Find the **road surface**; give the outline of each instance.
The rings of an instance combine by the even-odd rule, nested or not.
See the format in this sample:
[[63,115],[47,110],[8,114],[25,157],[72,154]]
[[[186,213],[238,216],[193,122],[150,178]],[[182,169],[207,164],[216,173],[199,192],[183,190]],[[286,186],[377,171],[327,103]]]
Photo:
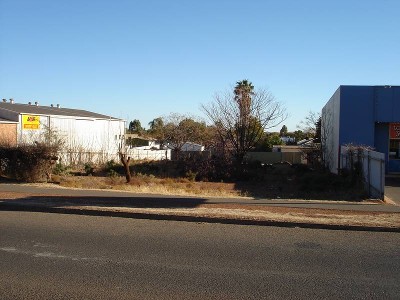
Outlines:
[[73,215],[0,211],[0,299],[400,299],[400,234],[393,233],[338,231],[232,225],[143,220]]

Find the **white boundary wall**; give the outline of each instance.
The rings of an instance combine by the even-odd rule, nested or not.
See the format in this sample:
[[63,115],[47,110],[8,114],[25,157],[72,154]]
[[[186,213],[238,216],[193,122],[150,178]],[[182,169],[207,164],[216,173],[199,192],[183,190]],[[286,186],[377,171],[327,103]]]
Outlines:
[[[360,158],[362,163],[363,169],[364,181],[368,190],[369,196],[372,197],[382,199],[384,198],[385,176],[385,157],[384,153],[373,151],[366,150],[364,149],[359,157],[355,152],[353,155],[353,161],[357,161],[358,157]],[[346,169],[350,168],[350,164],[349,149],[345,146],[341,146],[341,168]]]
[[127,157],[128,156],[135,160],[166,160],[166,159],[170,160],[171,158],[171,151],[170,149],[164,150],[155,150],[137,149],[134,148],[126,150]]

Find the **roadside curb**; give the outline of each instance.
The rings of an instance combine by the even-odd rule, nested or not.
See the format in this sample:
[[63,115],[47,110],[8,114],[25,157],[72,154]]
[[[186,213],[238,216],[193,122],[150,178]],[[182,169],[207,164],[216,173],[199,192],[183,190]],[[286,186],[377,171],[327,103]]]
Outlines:
[[23,205],[16,203],[0,203],[0,211],[6,211],[8,210],[19,211],[38,212],[51,213],[72,214],[94,216],[102,216],[126,218],[174,221],[180,221],[202,223],[214,223],[240,225],[271,226],[280,227],[301,228],[337,230],[360,231],[383,232],[400,232],[400,227],[386,227],[372,226],[350,225],[327,224],[317,223],[309,223],[285,221],[264,220],[260,220],[241,218],[221,217],[217,216],[213,217],[205,216],[191,216],[175,214],[145,213],[98,210],[73,208],[51,207],[40,205]]

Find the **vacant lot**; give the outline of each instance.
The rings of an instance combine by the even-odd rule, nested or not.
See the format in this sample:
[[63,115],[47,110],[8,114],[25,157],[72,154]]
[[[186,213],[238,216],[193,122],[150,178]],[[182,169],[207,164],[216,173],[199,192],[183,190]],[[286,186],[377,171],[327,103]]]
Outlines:
[[138,174],[134,175],[130,183],[126,183],[124,176],[54,176],[53,180],[62,186],[67,187],[97,189],[108,189],[129,191],[141,193],[148,193],[172,195],[210,196],[225,197],[250,197],[278,199],[276,198],[295,199],[342,200],[351,201],[360,201],[366,198],[363,189],[356,185],[353,185],[345,179],[337,175],[314,172],[316,173],[298,174],[294,173],[292,174],[278,173],[264,174],[263,179],[253,180],[248,180],[233,182],[215,182],[197,181],[186,178],[159,178],[152,175],[148,175]]

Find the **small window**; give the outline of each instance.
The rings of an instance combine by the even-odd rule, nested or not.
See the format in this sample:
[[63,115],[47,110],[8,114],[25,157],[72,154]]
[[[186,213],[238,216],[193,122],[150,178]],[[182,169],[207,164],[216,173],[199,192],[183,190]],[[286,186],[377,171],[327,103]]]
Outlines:
[[390,139],[389,154],[389,159],[400,159],[400,139]]

